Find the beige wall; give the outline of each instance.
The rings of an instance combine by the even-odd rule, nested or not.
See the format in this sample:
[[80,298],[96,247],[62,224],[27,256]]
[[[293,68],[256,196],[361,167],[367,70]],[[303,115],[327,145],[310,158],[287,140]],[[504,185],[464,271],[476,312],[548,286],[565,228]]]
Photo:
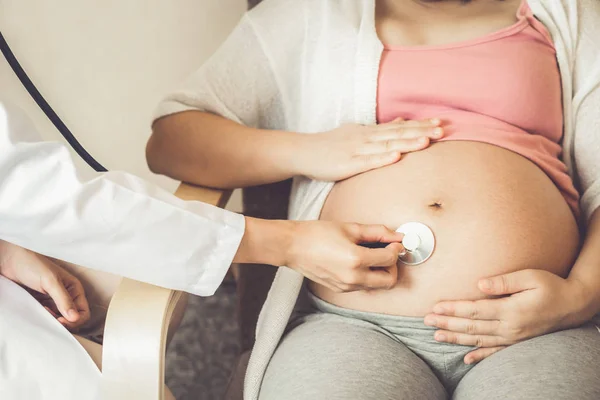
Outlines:
[[[151,180],[170,190],[177,184],[169,179],[154,176],[147,170],[144,153],[152,111],[161,96],[201,64],[216,48],[238,21],[246,6],[246,0],[86,0],[0,0],[0,28],[18,58],[38,88],[58,114],[91,154],[109,169],[125,170]],[[60,138],[59,134],[24,91],[3,58],[0,58],[0,96],[18,104],[27,110],[46,139],[55,140]],[[239,208],[239,196],[236,197],[234,208]]]

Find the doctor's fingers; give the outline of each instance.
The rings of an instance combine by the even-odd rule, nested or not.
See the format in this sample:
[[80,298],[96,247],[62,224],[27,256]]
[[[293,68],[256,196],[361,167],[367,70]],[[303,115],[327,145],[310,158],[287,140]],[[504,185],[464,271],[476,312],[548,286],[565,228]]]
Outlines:
[[49,271],[47,275],[42,279],[42,288],[54,302],[58,311],[63,317],[58,320],[69,327],[79,326],[89,319],[89,308],[81,282],[72,275],[58,266],[56,269]]
[[361,248],[360,252],[361,256],[361,264],[358,270],[358,281],[353,283],[361,286],[365,289],[389,289],[396,285],[399,273],[397,264],[399,254],[405,250],[401,243],[393,243],[384,248],[377,249]]
[[61,277],[57,273],[52,273],[52,275],[44,278],[42,282],[42,289],[51,298],[60,314],[70,321],[75,321],[80,317],[76,311],[74,302],[69,292],[62,281]]
[[[369,224],[347,223],[345,226],[347,231],[351,236],[353,241],[356,243],[372,242],[391,243],[399,243],[403,240],[404,234],[395,231],[382,224]],[[393,246],[391,249],[400,251],[404,249],[401,249]]]
[[397,267],[371,267],[369,268],[365,268],[354,274],[346,276],[341,279],[329,280],[325,283],[317,282],[323,284],[335,292],[342,293],[357,291],[365,291],[383,289],[391,289],[397,282]]
[[342,293],[365,290],[384,289],[389,289],[397,283],[398,271],[396,265],[391,266],[365,267],[359,267],[328,274],[328,276],[316,277],[316,276],[308,278],[324,286],[337,293]]
[[91,314],[89,304],[82,284],[78,279],[73,277],[73,281],[70,282],[72,283],[66,286],[73,300],[76,310],[79,315],[79,317],[76,322],[76,326],[81,326],[90,320]]

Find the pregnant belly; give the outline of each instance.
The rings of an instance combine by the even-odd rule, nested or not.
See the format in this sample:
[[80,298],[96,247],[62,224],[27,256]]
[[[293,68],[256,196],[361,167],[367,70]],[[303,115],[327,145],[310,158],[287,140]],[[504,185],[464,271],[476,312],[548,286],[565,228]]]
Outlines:
[[311,282],[311,291],[322,299],[342,307],[364,311],[407,316],[422,316],[430,312],[437,302],[443,300],[471,300],[485,297],[477,290],[477,281],[482,278],[528,268],[543,269],[565,277],[576,258],[579,247],[579,232],[574,216],[560,192],[542,170],[522,156],[496,146],[477,142],[451,141],[434,144],[422,151],[405,155],[397,164],[362,174],[336,184],[327,199],[320,219],[383,224],[394,230],[403,223],[415,221],[429,225],[436,238],[435,251],[429,260],[419,266],[409,266],[399,263],[399,279],[396,287],[390,290],[365,291],[340,294]]

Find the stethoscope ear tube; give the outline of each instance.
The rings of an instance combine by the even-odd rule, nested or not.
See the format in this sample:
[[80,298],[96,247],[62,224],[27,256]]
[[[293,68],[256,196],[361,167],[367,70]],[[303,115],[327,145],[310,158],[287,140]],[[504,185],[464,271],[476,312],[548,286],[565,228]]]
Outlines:
[[79,142],[68,128],[47,102],[38,90],[22,67],[16,58],[1,32],[0,33],[0,49],[11,68],[29,94],[40,108],[50,120],[56,128],[83,160],[95,170],[99,172],[105,172],[108,170],[92,157]]

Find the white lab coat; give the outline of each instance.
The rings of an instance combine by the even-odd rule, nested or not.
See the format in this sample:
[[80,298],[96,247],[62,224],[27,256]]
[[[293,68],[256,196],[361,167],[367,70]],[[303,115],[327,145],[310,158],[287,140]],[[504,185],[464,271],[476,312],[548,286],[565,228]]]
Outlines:
[[222,281],[236,252],[244,232],[244,218],[240,215],[198,202],[184,202],[171,194],[132,175],[121,172],[98,174],[85,181],[77,170],[65,145],[58,143],[42,142],[30,120],[17,108],[0,101],[0,238],[45,255],[91,268],[166,287],[201,295],[212,295]]
[[[42,142],[30,120],[16,107],[0,101],[0,238],[45,255],[69,262],[166,287],[201,295],[211,295],[221,283],[236,252],[244,232],[244,217],[198,202],[185,202],[153,185],[127,173],[119,172],[95,174],[89,179],[83,179],[81,171],[77,171],[68,149],[60,143]],[[8,400],[33,399],[97,399],[100,373],[76,340],[23,290],[8,280],[0,278],[0,398]]]

